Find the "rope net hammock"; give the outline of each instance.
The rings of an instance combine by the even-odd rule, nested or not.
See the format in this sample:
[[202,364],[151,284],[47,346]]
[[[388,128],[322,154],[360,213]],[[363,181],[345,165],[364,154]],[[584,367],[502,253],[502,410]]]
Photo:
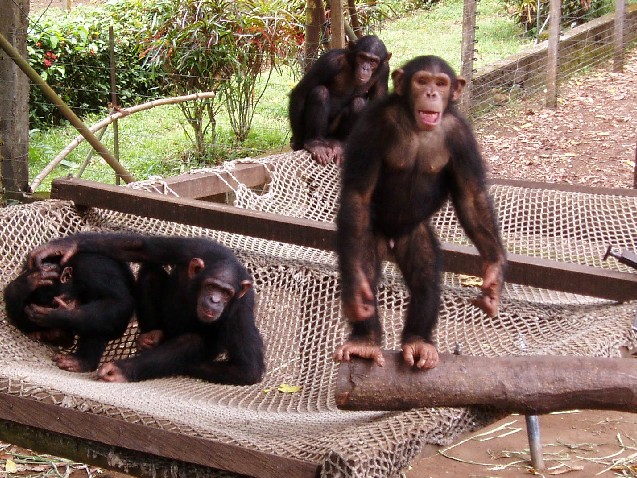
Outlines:
[[[340,311],[339,280],[334,253],[93,208],[80,213],[70,202],[52,200],[0,209],[0,283],[2,287],[17,275],[28,251],[45,241],[80,231],[111,230],[212,238],[232,248],[254,277],[258,301],[257,322],[265,340],[268,371],[263,382],[252,386],[223,386],[180,376],[129,384],[97,383],[94,373],[71,373],[59,370],[51,360],[54,350],[26,338],[3,320],[0,324],[0,392],[87,412],[87,421],[95,414],[259,451],[275,457],[289,457],[316,464],[324,477],[396,477],[427,444],[448,445],[459,435],[487,425],[502,416],[479,407],[415,409],[403,412],[345,412],[337,409],[333,395],[337,366],[330,356],[349,332]],[[435,338],[440,351],[485,356],[549,354],[618,357],[619,347],[636,345],[631,327],[636,305],[510,284],[506,285],[498,318],[488,318],[470,303],[478,289],[466,276],[446,273],[444,279],[440,319]],[[608,245],[637,250],[637,197],[595,194],[493,185],[491,189],[508,252],[626,271],[626,266],[602,259]],[[232,203],[237,207],[320,221],[334,221],[339,185],[337,167],[315,165],[304,151],[232,162],[206,171],[225,177],[239,164],[249,162],[264,164],[270,177],[266,187],[249,188],[237,181],[232,187]],[[385,332],[383,348],[398,349],[408,295],[398,270],[387,262],[379,292],[379,306]],[[434,217],[441,241],[470,245],[449,205]],[[135,354],[136,327],[134,321],[124,336],[110,344],[103,359],[107,361]],[[175,194],[161,178],[126,186],[162,194]],[[240,472],[230,460],[225,468]]]

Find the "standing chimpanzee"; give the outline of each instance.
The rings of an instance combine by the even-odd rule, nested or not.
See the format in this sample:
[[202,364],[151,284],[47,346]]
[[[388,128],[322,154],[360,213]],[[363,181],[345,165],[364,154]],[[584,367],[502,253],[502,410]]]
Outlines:
[[352,355],[375,360],[378,365],[384,364],[380,348],[382,329],[377,313],[375,292],[379,278],[381,262],[391,250],[410,290],[410,301],[402,334],[403,358],[407,364],[426,369],[435,367],[440,359],[431,339],[437,321],[440,296],[441,251],[436,234],[430,223],[430,218],[450,196],[461,224],[483,259],[482,295],[473,302],[491,316],[497,314],[506,260],[496,218],[485,184],[484,164],[471,128],[454,106],[465,84],[443,60],[434,56],[423,56],[414,59],[393,73],[394,93],[367,109],[348,139],[342,180],[341,203],[337,218],[337,247],[342,283],[342,307],[352,326],[351,337],[333,354],[336,361],[348,361]]
[[95,370],[108,342],[122,335],[134,312],[135,302],[133,294],[134,286],[134,277],[128,265],[104,256],[82,253],[74,256],[62,267],[57,261],[43,262],[36,268],[25,265],[21,274],[6,286],[4,293],[8,321],[33,339],[54,345],[68,347],[72,346],[77,335],[77,344],[75,352],[69,354],[61,353],[55,355],[54,360],[61,369],[74,372],[85,372]]
[[322,55],[311,67],[290,94],[289,115],[292,132],[291,146],[293,150],[307,149],[316,163],[324,165],[331,163],[341,164],[343,157],[343,143],[368,101],[386,96],[388,87],[390,53],[388,53],[384,44],[377,36],[369,35],[349,43],[348,48],[331,50]]
[[[255,298],[250,275],[229,249],[211,240],[200,238],[168,237],[153,237],[130,233],[106,233],[102,234],[79,234],[55,241],[31,252],[31,261],[36,264],[52,256],[61,256],[62,265],[78,251],[97,253],[119,260],[142,263],[138,279],[138,317],[141,335],[138,340],[139,355],[105,364],[98,369],[98,378],[103,381],[116,382],[137,381],[172,375],[187,375],[218,383],[244,385],[256,383],[261,380],[265,370],[263,342],[254,320]],[[165,266],[172,266],[170,273],[165,270]]]

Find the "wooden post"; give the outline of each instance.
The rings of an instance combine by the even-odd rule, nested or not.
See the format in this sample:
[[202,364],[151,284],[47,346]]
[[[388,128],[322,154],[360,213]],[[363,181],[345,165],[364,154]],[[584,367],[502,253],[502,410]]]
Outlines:
[[625,43],[624,32],[624,28],[626,13],[626,0],[616,0],[616,7],[614,23],[614,46],[613,69],[614,72],[622,72],[624,67],[624,49]]
[[547,70],[547,77],[546,82],[547,86],[546,99],[546,106],[550,108],[557,108],[557,94],[558,60],[561,14],[561,0],[550,0],[550,17],[548,47]]
[[340,364],[335,391],[336,404],[339,408],[349,410],[402,410],[421,407],[453,407],[479,405],[529,415],[576,409],[600,409],[637,412],[637,361],[631,358],[601,358],[570,356],[510,356],[489,358],[485,357],[441,354],[439,366],[426,372],[406,366],[400,352],[385,351],[385,366],[380,367],[371,361],[358,358]]
[[330,0],[331,24],[331,48],[333,49],[344,48],[346,44],[344,27],[343,6],[342,0]]
[[460,74],[466,81],[466,86],[463,92],[460,102],[460,109],[464,114],[468,114],[470,110],[472,100],[472,96],[471,98],[475,47],[475,35],[477,7],[477,0],[465,0],[464,5],[462,35],[461,60],[461,69]]
[[633,186],[636,190],[637,188],[637,147],[636,145],[635,153],[634,172],[634,176],[633,180],[634,180]]
[[[2,204],[2,195],[5,199],[14,198],[19,199],[28,187],[28,176],[29,122],[28,115],[29,83],[17,65],[9,55],[4,55],[0,49],[0,84],[2,88],[2,94],[0,98],[0,204]],[[23,59],[27,57],[26,39],[27,35],[29,4],[29,0],[0,0],[0,34],[5,36],[16,46],[16,51]]]
[[304,62],[304,71],[308,71],[317,58],[320,45],[322,25],[325,21],[325,13],[322,4],[322,0],[307,0],[306,9],[305,41]]

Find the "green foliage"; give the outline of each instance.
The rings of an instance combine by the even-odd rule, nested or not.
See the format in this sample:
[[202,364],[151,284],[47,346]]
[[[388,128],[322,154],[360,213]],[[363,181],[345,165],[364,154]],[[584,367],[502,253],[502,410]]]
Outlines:
[[[509,0],[505,0],[505,4],[516,22],[523,26],[524,30],[529,34],[538,37],[545,29],[549,14],[550,4],[550,0]],[[609,13],[613,8],[613,0],[564,0],[562,3],[561,13],[562,17],[561,23],[565,26],[570,26],[577,25]]]
[[[116,39],[115,50],[118,92],[121,104],[137,102],[138,97],[153,87],[155,79],[143,66],[139,58],[137,32],[133,15],[114,19],[108,9],[98,10],[78,7],[68,14],[58,14],[41,18],[30,26],[27,41],[27,48],[30,64],[79,116],[105,108],[110,100],[109,42],[108,25],[113,25]],[[43,95],[39,88],[32,86],[30,96],[30,119],[32,127],[45,127],[52,124],[59,124],[61,118],[57,110]]]
[[[232,23],[232,34],[225,38],[225,46],[229,55],[231,72],[229,79],[223,85],[223,94],[232,129],[238,142],[243,143],[247,138],[250,131],[256,107],[268,85],[272,70],[296,56],[300,51],[300,46],[297,42],[300,26],[296,21],[293,13],[286,10],[287,4],[285,0],[264,1],[260,0],[242,0],[234,4],[233,12],[226,19]],[[263,73],[267,73],[265,81],[261,81],[257,92],[256,86]]]

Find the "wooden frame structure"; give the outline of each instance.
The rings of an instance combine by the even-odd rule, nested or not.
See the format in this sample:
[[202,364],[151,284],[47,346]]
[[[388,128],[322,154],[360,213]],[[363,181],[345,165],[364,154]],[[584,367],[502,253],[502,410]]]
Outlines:
[[[208,440],[144,426],[98,415],[87,417],[87,413],[39,401],[0,393],[0,439],[104,467],[117,468],[143,476],[151,474],[145,468],[131,465],[131,453],[135,462],[154,460],[174,460],[185,466],[192,464],[205,467],[226,469],[229,463],[233,463],[233,471],[247,475],[313,477],[320,473],[320,465],[286,457],[278,457],[221,443],[211,444]],[[187,174],[165,180],[164,184],[181,197],[169,196],[77,179],[60,179],[53,181],[52,198],[73,201],[77,207],[95,207],[152,218],[225,231],[325,250],[333,250],[336,230],[333,224],[286,217],[243,209],[207,201],[229,192],[228,184],[236,178],[249,187],[267,184],[268,170],[261,164],[245,164],[224,177],[218,173]],[[637,299],[637,275],[513,254],[509,257],[508,281],[533,286],[621,301]],[[472,247],[443,244],[446,271],[480,275],[480,258]],[[598,189],[512,181],[500,181],[508,185],[543,189],[552,188],[570,191],[637,196],[637,191]],[[129,457],[115,461],[111,457]]]

